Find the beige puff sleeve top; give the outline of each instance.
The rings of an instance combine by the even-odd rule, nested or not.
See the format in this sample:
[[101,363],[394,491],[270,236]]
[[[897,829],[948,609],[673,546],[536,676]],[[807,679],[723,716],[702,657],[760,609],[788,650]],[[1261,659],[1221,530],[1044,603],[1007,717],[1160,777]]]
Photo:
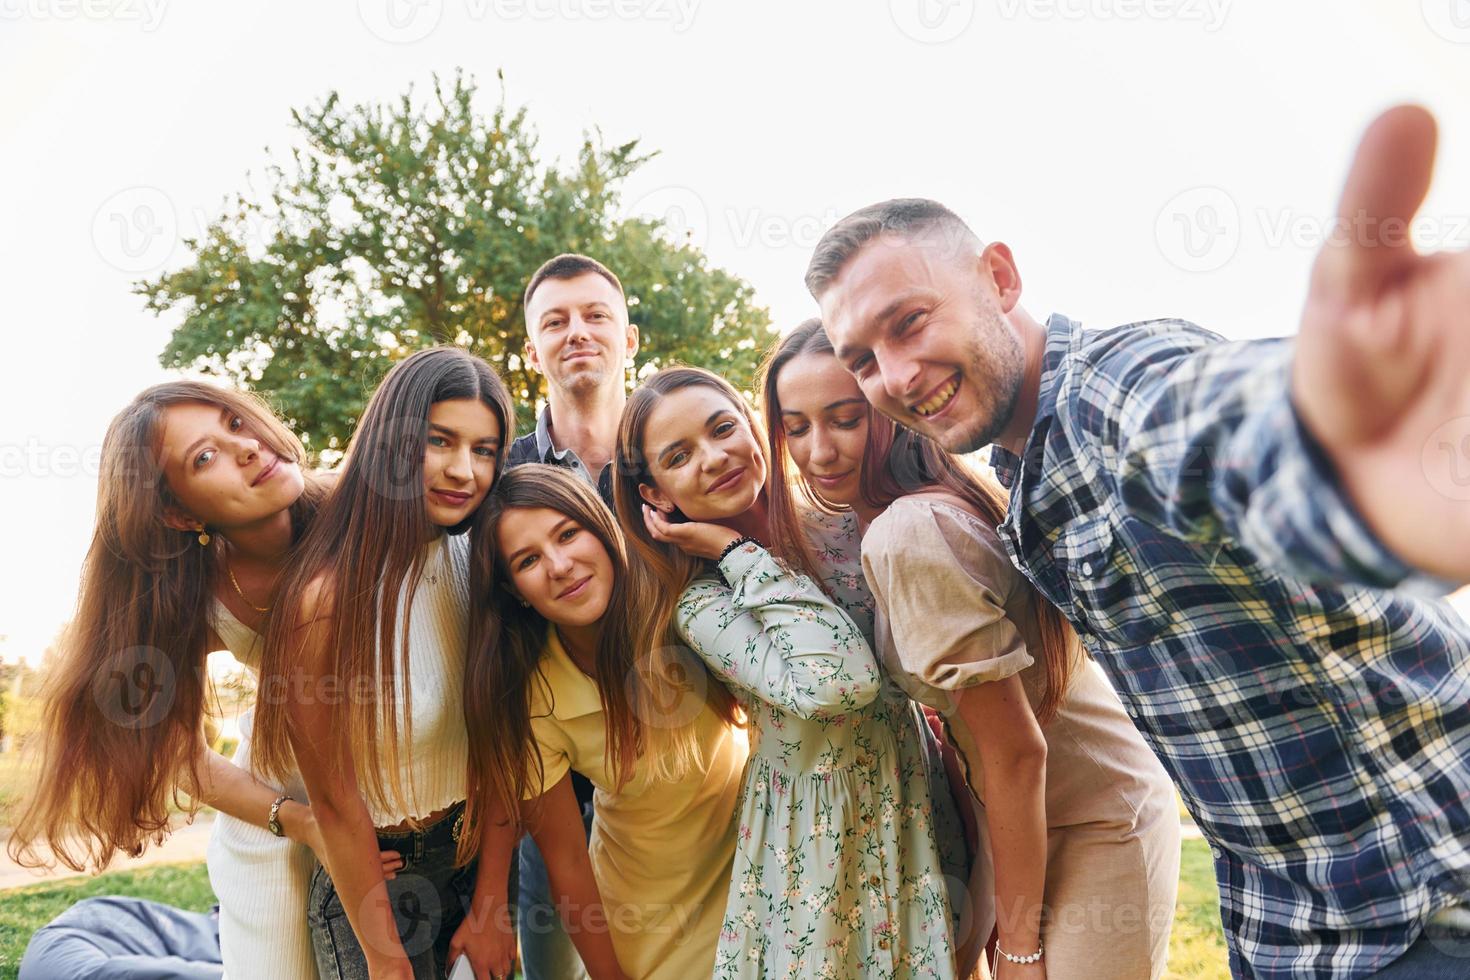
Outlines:
[[878,635],[886,640],[887,668],[914,699],[943,711],[948,707],[947,692],[999,680],[1021,672],[1035,663],[1027,644],[1036,638],[1023,635],[1017,622],[1030,622],[1029,588],[1001,550],[999,542],[976,531],[984,526],[975,517],[935,495],[917,495],[898,499],[869,526],[862,543],[862,565],[877,605]]
[[[898,499],[870,525],[862,542],[862,564],[876,604],[874,640],[883,669],[912,697],[947,715],[953,724],[954,691],[1018,674],[1033,708],[1045,695],[1045,671],[1027,649],[1041,649],[1032,606],[1036,598],[1027,580],[1012,566],[995,530],[947,495],[924,493]],[[1173,788],[1097,666],[1081,657],[1080,645],[1073,645],[1078,661],[1057,715],[1042,729],[1048,745],[1047,806],[1050,827],[1102,822],[1137,829],[1141,813],[1173,813]],[[957,749],[970,761],[972,785],[982,802],[986,796],[971,733],[952,725]]]

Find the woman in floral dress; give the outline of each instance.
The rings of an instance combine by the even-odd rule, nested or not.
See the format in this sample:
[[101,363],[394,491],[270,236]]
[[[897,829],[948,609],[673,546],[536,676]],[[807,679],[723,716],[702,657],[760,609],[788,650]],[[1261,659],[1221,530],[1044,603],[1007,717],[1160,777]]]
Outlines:
[[615,494],[619,517],[634,544],[663,579],[662,599],[648,613],[673,631],[738,698],[749,719],[750,759],[743,786],[735,865],[716,960],[717,978],[831,977],[955,978],[948,895],[933,828],[926,761],[909,729],[916,723],[905,699],[879,698],[880,676],[870,648],[852,619],[808,578],[775,560],[766,547],[766,456],[747,408],[727,382],[701,369],[670,368],[650,377],[630,398],[620,426]]

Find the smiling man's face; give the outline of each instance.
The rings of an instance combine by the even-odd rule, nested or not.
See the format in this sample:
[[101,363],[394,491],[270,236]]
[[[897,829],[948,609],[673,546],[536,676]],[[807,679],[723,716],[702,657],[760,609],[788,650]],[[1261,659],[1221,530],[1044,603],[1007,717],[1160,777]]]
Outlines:
[[525,312],[528,326],[527,358],[531,365],[544,374],[552,386],[574,396],[609,383],[622,384],[627,361],[637,353],[638,329],[629,324],[626,302],[616,286],[595,272],[588,272],[566,279],[548,278],[536,286]]
[[1011,419],[1023,383],[1024,353],[1019,336],[1006,319],[982,255],[936,238],[881,236],[863,245],[820,295],[822,319],[840,362],[852,373],[871,405],[901,424],[931,438],[949,452],[966,453],[990,443]]

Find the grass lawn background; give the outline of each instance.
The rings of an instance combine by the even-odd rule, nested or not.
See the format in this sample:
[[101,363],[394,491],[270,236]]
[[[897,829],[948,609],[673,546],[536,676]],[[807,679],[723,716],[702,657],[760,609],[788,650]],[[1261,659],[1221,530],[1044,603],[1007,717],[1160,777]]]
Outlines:
[[[159,865],[134,871],[109,873],[95,878],[74,878],[0,892],[0,980],[14,980],[26,945],[33,932],[81,898],[112,894],[148,898],[195,911],[207,911],[214,902],[203,863]],[[1218,911],[1218,903],[1209,848],[1203,840],[1186,840],[1183,844],[1179,897],[1171,941],[1169,980],[1227,980],[1226,957]]]

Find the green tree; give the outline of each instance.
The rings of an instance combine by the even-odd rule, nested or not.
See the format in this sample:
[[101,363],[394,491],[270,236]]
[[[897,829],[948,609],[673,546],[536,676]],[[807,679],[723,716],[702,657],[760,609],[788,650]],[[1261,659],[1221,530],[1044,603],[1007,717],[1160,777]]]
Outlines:
[[335,91],[314,108],[291,113],[300,143],[266,171],[266,191],[235,194],[199,238],[185,241],[194,256],[186,266],[135,286],[153,312],[181,311],[183,318],[160,357],[163,366],[217,375],[266,395],[315,453],[342,448],[372,388],[393,363],[422,347],[439,343],[460,344],[495,364],[520,406],[522,432],[545,383],[520,358],[524,337],[521,297],[528,277],[545,259],[564,251],[582,251],[603,261],[623,279],[632,318],[644,334],[640,372],[677,360],[716,369],[739,387],[750,383],[760,353],[775,334],[749,283],[711,265],[690,241],[676,241],[662,220],[620,217],[623,181],[651,157],[634,141],[607,147],[598,133],[585,134],[574,166],[538,160],[538,138],[525,109],[508,107],[504,91],[489,118],[476,114],[476,82],[458,72],[448,85],[434,78],[433,97],[421,108],[410,91],[392,105],[342,106]]

